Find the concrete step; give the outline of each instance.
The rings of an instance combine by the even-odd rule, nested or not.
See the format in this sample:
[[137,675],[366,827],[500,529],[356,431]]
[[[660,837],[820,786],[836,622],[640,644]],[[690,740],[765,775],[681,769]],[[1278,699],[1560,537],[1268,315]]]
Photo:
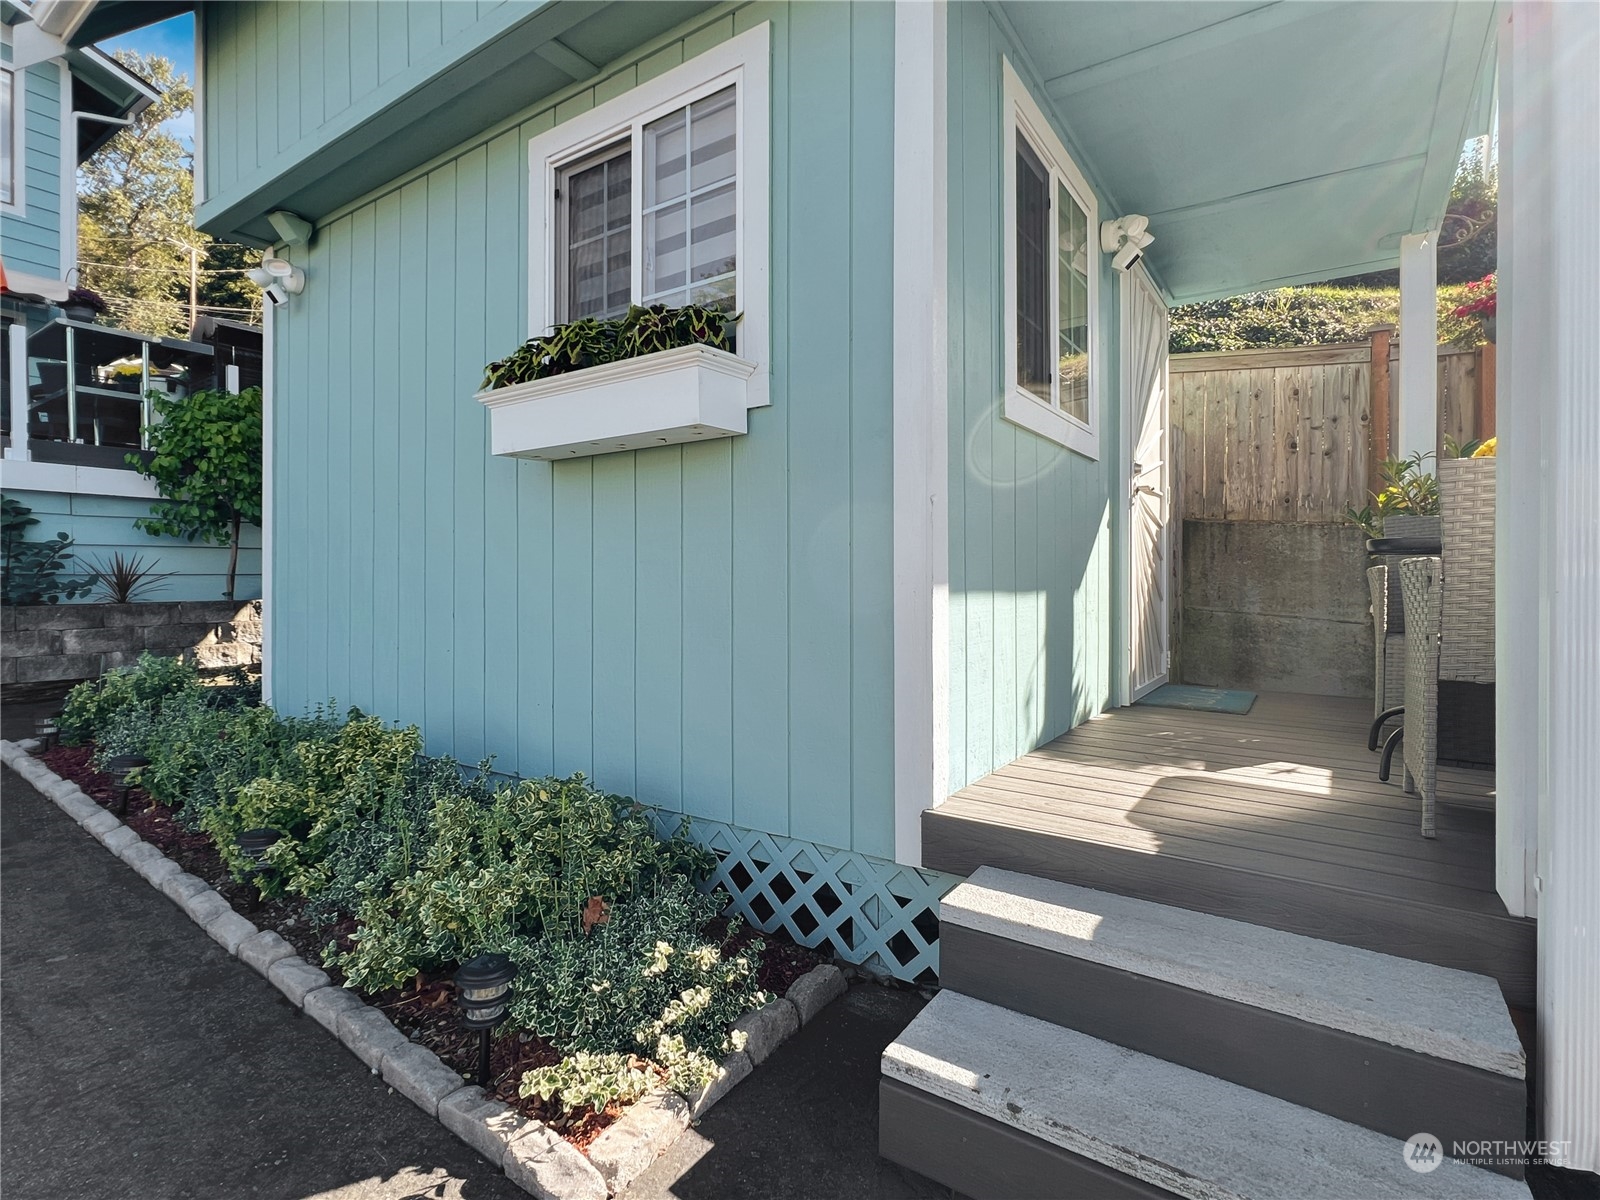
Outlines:
[[1206,914],[986,867],[946,896],[941,905],[941,981],[946,988],[1091,1035],[1401,1139],[1424,1129],[1452,1143],[1526,1138],[1526,1092],[1524,1051],[1493,979]]
[[1528,1200],[1526,1184],[1447,1158],[1426,1174],[1407,1166],[1405,1142],[1209,1075],[948,990],[938,995],[883,1054],[880,1105],[880,1149],[884,1156],[974,1197],[1091,1196],[1177,1196],[1200,1200],[1332,1200],[1441,1197],[1451,1200]]

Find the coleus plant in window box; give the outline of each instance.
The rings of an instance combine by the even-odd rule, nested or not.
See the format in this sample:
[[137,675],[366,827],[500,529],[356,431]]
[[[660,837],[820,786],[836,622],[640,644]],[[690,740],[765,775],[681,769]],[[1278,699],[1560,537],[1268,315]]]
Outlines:
[[555,327],[549,334],[529,340],[513,354],[486,367],[483,388],[475,397],[491,411],[491,448],[494,454],[553,460],[745,434],[750,403],[748,381],[758,367],[733,353],[732,329],[737,318],[703,306],[632,306],[623,318],[583,318]]

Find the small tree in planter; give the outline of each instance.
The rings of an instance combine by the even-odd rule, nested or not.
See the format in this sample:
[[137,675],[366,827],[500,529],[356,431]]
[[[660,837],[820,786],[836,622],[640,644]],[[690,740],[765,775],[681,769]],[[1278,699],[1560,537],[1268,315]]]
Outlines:
[[167,535],[231,546],[224,599],[234,599],[240,531],[245,523],[260,525],[262,506],[262,409],[260,389],[251,388],[239,393],[205,390],[183,398],[151,395],[158,420],[147,430],[153,457],[129,454],[128,465],[153,479],[165,500],[153,507],[151,516],[137,519],[135,525],[153,536]]

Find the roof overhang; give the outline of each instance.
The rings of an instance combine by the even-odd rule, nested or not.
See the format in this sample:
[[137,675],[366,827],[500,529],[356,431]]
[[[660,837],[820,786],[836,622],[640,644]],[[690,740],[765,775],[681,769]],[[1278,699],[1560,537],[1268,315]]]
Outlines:
[[1383,269],[1397,263],[1401,236],[1435,228],[1443,217],[1463,144],[1489,128],[1496,6],[1488,0],[1366,0],[1349,4],[1303,0],[1043,4],[1005,0],[999,5],[1057,117],[1111,203],[1110,215],[1146,214],[1156,239],[1145,260],[1171,301],[1181,303]]

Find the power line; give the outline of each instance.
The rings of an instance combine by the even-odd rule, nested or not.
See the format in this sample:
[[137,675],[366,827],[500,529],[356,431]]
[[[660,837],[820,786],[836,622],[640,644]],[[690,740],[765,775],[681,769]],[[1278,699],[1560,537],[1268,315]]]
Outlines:
[[[87,261],[80,261],[79,267],[92,267],[129,272],[148,273],[166,273],[187,277],[190,273],[187,268],[172,268],[128,265]],[[197,273],[201,275],[249,275],[251,268],[199,268]]]

